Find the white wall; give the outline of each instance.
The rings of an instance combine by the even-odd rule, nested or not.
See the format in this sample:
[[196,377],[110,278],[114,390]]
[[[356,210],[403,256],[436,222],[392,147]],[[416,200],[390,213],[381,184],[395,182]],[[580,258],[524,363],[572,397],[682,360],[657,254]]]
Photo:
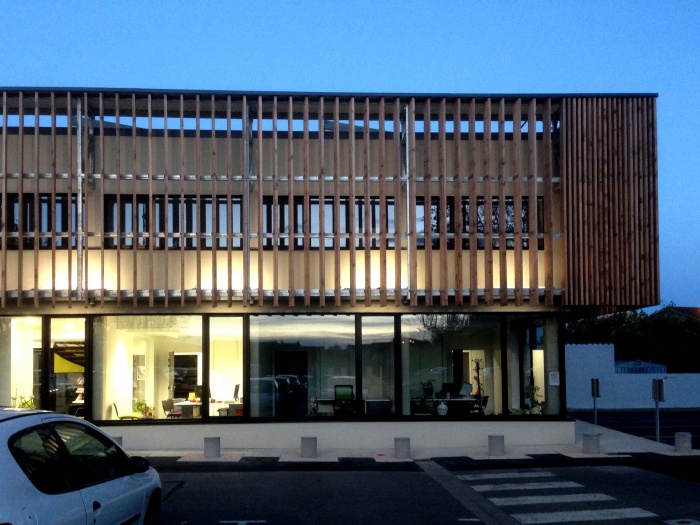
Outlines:
[[700,374],[615,374],[614,345],[566,345],[565,349],[566,355],[567,409],[593,409],[593,400],[591,394],[591,378],[599,378],[601,397],[597,399],[597,409],[651,409],[655,407],[651,391],[652,379],[665,379],[665,402],[660,402],[660,408],[700,408]]

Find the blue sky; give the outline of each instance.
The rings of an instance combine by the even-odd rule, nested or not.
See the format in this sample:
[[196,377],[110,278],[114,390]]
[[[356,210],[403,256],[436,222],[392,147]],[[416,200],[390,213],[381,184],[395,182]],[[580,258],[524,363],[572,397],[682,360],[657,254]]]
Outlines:
[[700,305],[700,209],[700,1],[524,1],[520,2],[414,1],[192,1],[151,2],[147,1],[58,2],[4,1],[0,13],[0,86],[80,87],[333,92],[506,93],[658,93],[658,111],[661,277],[662,302],[686,306]]

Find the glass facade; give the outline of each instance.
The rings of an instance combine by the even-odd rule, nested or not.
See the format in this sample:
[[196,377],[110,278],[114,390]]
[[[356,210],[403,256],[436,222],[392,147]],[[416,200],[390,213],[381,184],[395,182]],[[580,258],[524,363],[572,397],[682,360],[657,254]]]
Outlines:
[[334,418],[344,419],[423,418],[469,419],[494,415],[561,414],[558,329],[560,321],[555,316],[480,314],[414,314],[406,315],[140,315],[12,317],[0,318],[0,404],[43,408],[104,421],[144,422],[149,420],[256,421]]

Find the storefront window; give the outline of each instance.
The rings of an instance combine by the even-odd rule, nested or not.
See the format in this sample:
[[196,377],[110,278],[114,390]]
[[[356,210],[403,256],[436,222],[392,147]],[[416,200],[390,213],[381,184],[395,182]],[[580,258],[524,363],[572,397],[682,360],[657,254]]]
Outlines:
[[243,325],[242,318],[222,317],[211,317],[209,323],[209,338],[210,352],[209,379],[212,401],[209,406],[209,415],[216,417],[222,416],[239,417],[243,416]]
[[51,318],[50,363],[49,376],[50,380],[49,401],[49,408],[57,412],[80,416],[84,416],[85,390],[85,318]]
[[394,413],[395,409],[394,368],[394,317],[385,317],[363,316],[362,321],[362,398],[364,402],[364,412],[368,415],[386,415]]
[[95,419],[101,420],[157,418],[172,420],[202,417],[202,404],[209,405],[210,397],[203,387],[202,342],[202,318],[198,316],[111,316],[94,318],[94,383],[93,412]]
[[41,317],[6,317],[0,319],[0,406],[24,407],[29,408],[40,408],[41,378],[42,367],[41,352]]
[[402,387],[403,401],[402,413],[406,415],[436,415],[456,418],[467,417],[475,414],[492,413],[494,390],[494,358],[500,346],[499,320],[497,316],[458,314],[427,314],[402,316],[401,340],[402,344],[403,383]]
[[305,416],[341,416],[355,413],[357,394],[355,387],[355,316],[338,315],[334,316],[250,316],[251,355],[249,400],[251,417],[272,417],[281,419]]

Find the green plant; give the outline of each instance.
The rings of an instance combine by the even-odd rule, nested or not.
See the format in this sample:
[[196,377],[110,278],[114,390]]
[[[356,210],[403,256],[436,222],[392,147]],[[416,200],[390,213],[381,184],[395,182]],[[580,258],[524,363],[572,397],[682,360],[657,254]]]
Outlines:
[[528,384],[524,389],[524,393],[525,397],[528,401],[530,408],[538,407],[542,405],[541,399],[543,395],[539,394],[540,387],[533,384]]
[[154,407],[148,405],[145,400],[140,400],[135,405],[136,411],[141,414],[145,417],[152,417],[153,415]]

